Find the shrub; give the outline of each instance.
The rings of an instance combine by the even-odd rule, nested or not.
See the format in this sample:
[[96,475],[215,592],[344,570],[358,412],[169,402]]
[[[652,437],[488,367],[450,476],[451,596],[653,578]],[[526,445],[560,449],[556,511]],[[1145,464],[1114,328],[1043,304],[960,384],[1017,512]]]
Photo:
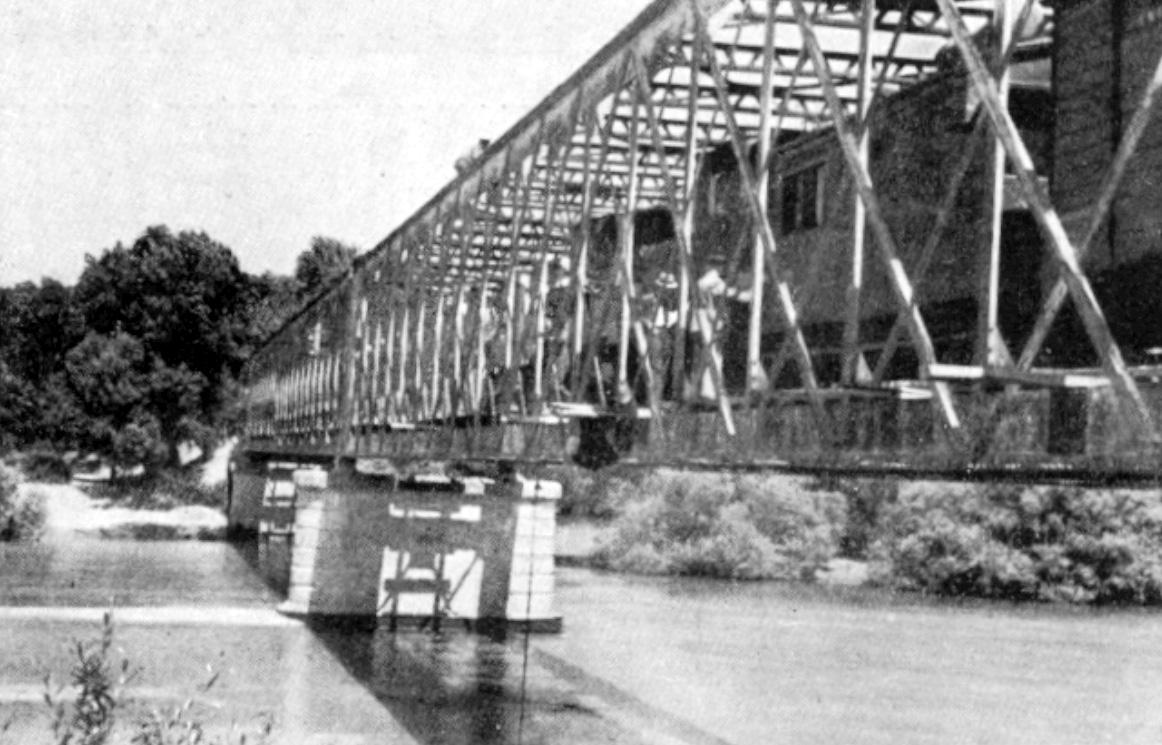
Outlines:
[[68,703],[60,697],[65,687],[52,688],[51,675],[46,678],[45,702],[53,712],[52,728],[55,741],[62,745],[74,743],[81,745],[104,745],[111,736],[122,690],[131,677],[127,660],[122,660],[118,670],[111,658],[110,650],[113,642],[113,627],[111,613],[105,613],[101,637],[92,643],[75,642],[76,661],[70,673],[70,681],[76,690],[76,698]]
[[43,533],[46,522],[46,499],[40,491],[34,488],[18,488],[18,475],[15,470],[0,464],[0,541],[20,541],[37,540]]
[[958,493],[928,489],[903,496],[885,511],[883,536],[873,548],[873,576],[891,585],[943,594],[1019,600],[1063,601],[1082,603],[1162,603],[1162,504],[1157,493],[1051,487],[986,486],[966,489]]
[[617,519],[600,541],[593,560],[597,566],[636,573],[693,575],[737,579],[809,578],[835,553],[844,518],[843,500],[833,495],[808,492],[791,479],[659,470],[648,475],[629,498]]

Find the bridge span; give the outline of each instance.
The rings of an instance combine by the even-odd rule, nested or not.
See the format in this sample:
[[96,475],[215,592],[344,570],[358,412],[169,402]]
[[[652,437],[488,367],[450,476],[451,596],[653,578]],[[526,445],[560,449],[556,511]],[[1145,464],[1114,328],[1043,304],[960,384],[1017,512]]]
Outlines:
[[[1042,2],[1038,0],[658,0],[553,93],[473,159],[458,164],[459,175],[272,338],[249,363],[242,470],[311,483],[314,466],[325,465],[342,479],[391,479],[417,487],[416,475],[440,473],[462,494],[504,483],[536,509],[536,465],[563,462],[928,474],[950,477],[1154,482],[1160,463],[1158,420],[1162,406],[1162,184],[1157,183],[1162,129],[1151,118],[1161,77],[1162,30],[1157,12],[1118,0]],[[465,486],[464,474],[486,477],[487,487]]]

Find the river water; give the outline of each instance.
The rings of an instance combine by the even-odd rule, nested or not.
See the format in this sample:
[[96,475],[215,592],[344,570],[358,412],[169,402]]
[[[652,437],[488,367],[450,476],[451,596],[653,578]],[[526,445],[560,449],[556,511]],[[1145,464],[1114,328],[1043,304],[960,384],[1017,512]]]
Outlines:
[[[102,609],[113,606],[118,650],[139,672],[126,694],[126,718],[194,696],[196,715],[214,729],[271,718],[281,743],[831,743],[1156,743],[1162,740],[1162,614],[1142,611],[1099,611],[934,602],[853,588],[626,577],[576,569],[560,569],[558,604],[566,623],[561,635],[490,638],[451,628],[440,634],[295,622],[274,612],[286,581],[281,547],[217,543],[112,541],[75,537],[33,546],[0,546],[0,723],[13,718],[10,742],[47,742],[47,712],[39,701],[44,672],[66,673],[71,664],[70,640],[95,638]],[[209,665],[222,676],[213,689],[198,691]]]

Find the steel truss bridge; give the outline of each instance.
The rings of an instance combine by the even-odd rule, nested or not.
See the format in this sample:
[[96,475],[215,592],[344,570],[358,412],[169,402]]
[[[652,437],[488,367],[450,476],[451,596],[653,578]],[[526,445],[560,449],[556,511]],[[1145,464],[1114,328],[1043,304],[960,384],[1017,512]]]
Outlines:
[[[408,219],[274,336],[249,363],[244,449],[253,456],[298,460],[354,459],[386,471],[506,462],[530,465],[570,460],[716,467],[935,473],[951,476],[1154,480],[1157,469],[1159,396],[1150,370],[1126,364],[1081,262],[1103,227],[1149,118],[1160,75],[1145,85],[1115,154],[1081,219],[1059,212],[1008,104],[1016,68],[1036,34],[1050,40],[1054,13],[1031,0],[852,0],[846,3],[805,0],[658,0]],[[882,103],[938,75],[958,75],[973,111],[963,127],[983,144],[942,162],[952,176],[923,230],[903,232],[892,218],[895,186],[876,179],[871,124]],[[843,260],[821,274],[795,269],[778,218],[805,214],[771,202],[789,176],[777,153],[823,133],[846,186],[825,197],[846,201]],[[924,301],[952,223],[967,198],[986,216],[971,288],[970,359],[948,359]],[[1016,339],[1006,332],[1002,304],[1001,212],[1010,197],[1034,220],[1048,271],[1036,295],[1035,318]],[[730,218],[746,232],[740,257],[701,239],[711,162],[729,162]],[[1067,301],[1075,311],[1097,362],[1079,369],[1038,367],[1039,352]],[[824,285],[839,283],[834,318],[824,334],[809,310]],[[868,324],[872,306],[888,323]],[[977,177],[982,189],[959,188]]]

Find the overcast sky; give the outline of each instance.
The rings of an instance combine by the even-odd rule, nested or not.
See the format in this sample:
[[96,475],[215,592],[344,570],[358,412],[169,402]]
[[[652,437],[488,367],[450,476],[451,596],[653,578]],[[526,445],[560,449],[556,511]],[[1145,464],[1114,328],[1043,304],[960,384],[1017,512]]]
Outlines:
[[136,239],[149,224],[204,231],[233,249],[248,272],[287,271],[313,235],[328,235],[369,249],[454,176],[453,161],[480,137],[497,138],[648,4],[646,0],[414,0],[329,0],[197,0],[5,0],[0,11],[0,286],[47,276],[73,283],[83,268],[84,255]]

